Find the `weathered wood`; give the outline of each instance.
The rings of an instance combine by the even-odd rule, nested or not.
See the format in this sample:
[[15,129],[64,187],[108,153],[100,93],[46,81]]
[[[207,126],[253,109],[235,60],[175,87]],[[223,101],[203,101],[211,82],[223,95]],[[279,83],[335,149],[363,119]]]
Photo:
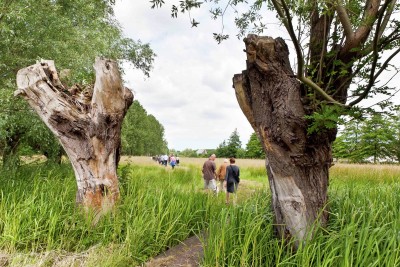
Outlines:
[[327,221],[327,191],[330,165],[332,161],[331,154],[331,146],[336,133],[324,132],[317,135],[307,135],[307,129],[308,125],[305,119],[306,112],[303,98],[305,93],[300,84],[293,74],[288,57],[289,53],[287,45],[281,38],[260,37],[255,35],[249,35],[245,40],[247,59],[247,69],[233,77],[233,84],[239,104],[261,141],[266,154],[266,165],[272,196],[272,203],[275,214],[276,229],[280,236],[287,238],[294,237],[297,245],[301,242],[312,236],[312,228],[314,223],[325,225]]
[[101,211],[107,210],[113,206],[119,197],[118,177],[116,172],[119,158],[121,126],[127,110],[133,101],[133,93],[123,85],[116,61],[104,59],[96,59],[94,66],[96,74],[96,79],[92,93],[90,86],[87,91],[70,93],[60,81],[53,61],[44,61],[20,70],[17,74],[17,82],[18,88],[14,93],[24,97],[30,105],[56,136],[62,145],[70,160],[75,173],[78,188],[76,201],[86,207]]

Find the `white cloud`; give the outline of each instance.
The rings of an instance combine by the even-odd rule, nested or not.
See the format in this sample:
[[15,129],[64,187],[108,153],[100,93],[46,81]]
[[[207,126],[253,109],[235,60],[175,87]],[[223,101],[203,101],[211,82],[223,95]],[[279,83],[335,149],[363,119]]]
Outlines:
[[149,43],[157,55],[151,77],[146,79],[140,71],[127,69],[125,77],[129,87],[134,90],[135,96],[149,113],[155,116],[165,128],[165,132],[169,147],[181,150],[188,148],[215,148],[237,128],[243,144],[246,144],[253,130],[238,106],[232,84],[232,78],[235,73],[240,73],[245,67],[244,42],[233,37],[219,46],[212,38],[213,31],[219,31],[220,24],[209,19],[208,9],[204,9],[193,14],[201,23],[198,28],[191,28],[188,16],[180,14],[177,19],[171,19],[168,7],[152,10],[148,1],[131,1],[123,0],[116,3],[115,14],[122,27],[126,36],[135,40],[139,39]]
[[[226,14],[224,27],[231,35],[230,39],[219,45],[212,39],[212,33],[221,31],[221,21],[214,21],[210,19],[210,15],[206,7],[192,12],[192,17],[201,22],[196,29],[191,27],[187,14],[179,14],[177,19],[172,19],[170,15],[170,6],[168,2],[162,9],[150,9],[151,3],[147,0],[138,1],[118,0],[115,7],[115,13],[124,30],[125,35],[135,40],[139,39],[149,43],[157,55],[151,77],[145,79],[142,73],[136,70],[127,70],[125,78],[129,87],[135,91],[135,96],[149,113],[154,115],[165,127],[166,138],[169,143],[169,147],[181,150],[185,148],[215,148],[237,128],[244,146],[253,131],[247,120],[239,108],[232,85],[232,79],[233,75],[242,71],[245,67],[244,43],[234,36],[237,32],[233,25],[232,12]],[[290,57],[293,66],[296,61],[296,57],[286,31],[277,22],[275,14],[271,13],[267,16],[269,29],[264,33],[273,37],[282,36],[292,50]],[[378,101],[377,97],[365,102],[369,103]]]

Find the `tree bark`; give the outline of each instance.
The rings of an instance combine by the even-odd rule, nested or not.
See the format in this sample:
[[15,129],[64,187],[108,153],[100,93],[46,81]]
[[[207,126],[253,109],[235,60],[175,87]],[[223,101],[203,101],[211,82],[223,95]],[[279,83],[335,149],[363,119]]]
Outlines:
[[133,100],[133,95],[131,91],[123,86],[118,67],[116,62],[105,59],[96,59],[94,66],[96,77],[94,87],[88,87],[84,90],[79,91],[77,86],[68,91],[60,81],[53,61],[44,61],[18,71],[17,76],[18,90],[15,91],[15,95],[22,95],[55,135],[63,147],[71,162],[76,176],[78,190],[76,197],[77,203],[97,211],[105,211],[113,207],[119,196],[118,178],[116,173],[119,159],[121,126],[126,112]]
[[275,215],[275,224],[278,234],[286,239],[294,237],[296,246],[312,237],[314,223],[326,225],[328,217],[327,206],[327,192],[329,176],[329,169],[332,163],[331,148],[336,135],[336,129],[324,131],[311,135],[307,134],[308,123],[304,116],[309,113],[306,103],[306,92],[294,75],[289,62],[289,53],[287,45],[281,38],[260,37],[255,35],[249,35],[244,41],[246,46],[247,60],[247,69],[240,74],[236,74],[232,79],[239,105],[260,139],[266,154],[266,166],[272,197],[272,204]]

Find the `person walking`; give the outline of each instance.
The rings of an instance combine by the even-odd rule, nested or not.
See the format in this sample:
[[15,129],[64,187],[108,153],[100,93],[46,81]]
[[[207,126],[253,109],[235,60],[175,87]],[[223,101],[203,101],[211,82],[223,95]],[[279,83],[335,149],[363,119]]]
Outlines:
[[167,154],[163,154],[165,155],[162,155],[162,165],[166,167],[167,167],[168,159],[169,158]]
[[170,159],[170,164],[172,168],[173,170],[177,162],[175,157],[174,154],[171,154]]
[[216,155],[214,154],[212,154],[209,158],[203,165],[202,171],[204,182],[204,189],[210,189],[215,193],[217,192],[216,181],[215,182],[216,169],[216,165],[214,161],[215,161]]
[[226,173],[226,169],[228,165],[229,162],[228,159],[224,159],[223,164],[220,165],[217,171],[217,190],[218,192],[223,191],[225,191],[224,184]]
[[[238,166],[236,166],[235,161],[235,157],[234,159],[233,157],[229,159],[230,165],[226,168],[226,172],[224,184],[226,188],[227,193],[226,194],[226,204],[229,204],[229,200],[231,192],[232,193],[236,193],[238,185],[240,182],[240,170]],[[236,204],[236,196],[235,194],[234,200],[234,204]]]

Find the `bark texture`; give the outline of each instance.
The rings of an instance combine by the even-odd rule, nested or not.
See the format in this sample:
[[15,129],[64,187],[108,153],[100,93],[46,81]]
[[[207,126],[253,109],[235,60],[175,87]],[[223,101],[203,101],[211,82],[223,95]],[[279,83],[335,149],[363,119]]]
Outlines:
[[307,135],[308,124],[304,116],[309,113],[304,102],[305,91],[294,75],[289,62],[289,49],[282,38],[261,37],[254,35],[249,35],[244,41],[246,46],[247,60],[247,69],[240,74],[236,74],[233,79],[233,84],[239,104],[242,110],[262,142],[266,155],[266,165],[272,196],[272,203],[276,221],[276,229],[279,235],[288,238],[295,237],[296,245],[312,236],[312,228],[314,223],[325,225],[328,219],[327,206],[327,191],[329,175],[329,169],[332,163],[331,146],[336,134],[336,130],[325,131],[312,135]]
[[127,110],[133,101],[133,95],[131,91],[123,86],[118,67],[116,62],[105,59],[96,59],[94,66],[96,74],[96,80],[94,86],[88,86],[84,87],[76,85],[68,89],[61,83],[53,61],[44,61],[20,70],[17,74],[17,82],[18,88],[14,95],[22,95],[56,136],[62,145],[70,160],[75,173],[78,189],[76,197],[76,201],[86,207],[92,208],[98,211],[105,211],[111,208],[119,197],[118,177],[116,172],[119,158],[121,125]]

